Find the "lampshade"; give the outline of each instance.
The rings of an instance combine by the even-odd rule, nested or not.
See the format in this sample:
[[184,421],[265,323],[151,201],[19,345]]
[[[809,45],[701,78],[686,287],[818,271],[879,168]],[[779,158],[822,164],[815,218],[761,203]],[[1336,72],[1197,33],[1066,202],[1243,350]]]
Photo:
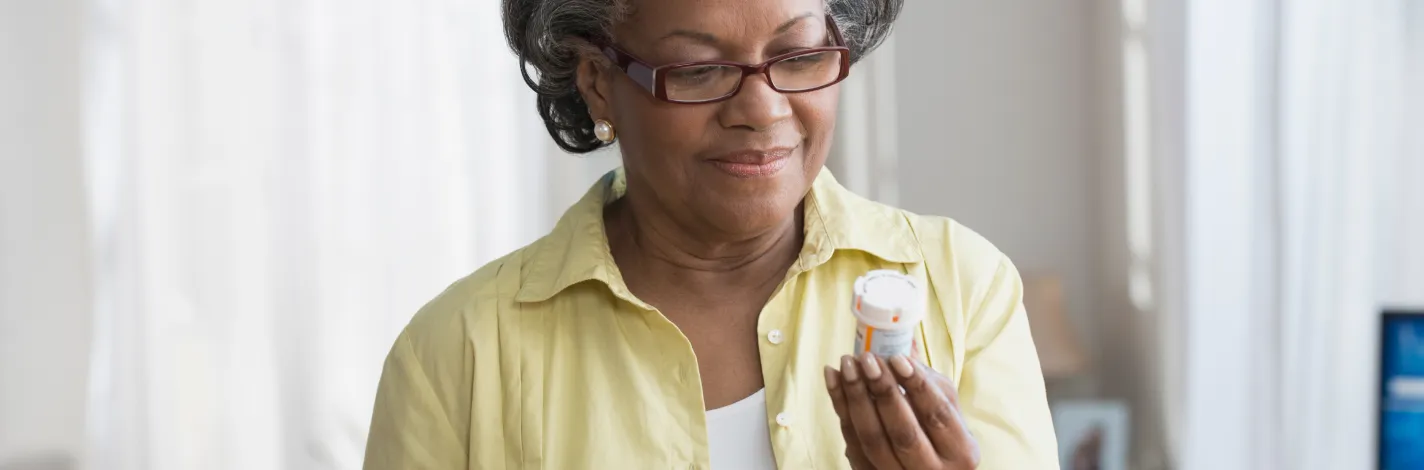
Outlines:
[[1071,377],[1084,371],[1087,365],[1087,361],[1073,325],[1065,313],[1064,291],[1061,280],[1056,276],[1025,277],[1023,299],[1029,320],[1032,334],[1045,378],[1050,379]]

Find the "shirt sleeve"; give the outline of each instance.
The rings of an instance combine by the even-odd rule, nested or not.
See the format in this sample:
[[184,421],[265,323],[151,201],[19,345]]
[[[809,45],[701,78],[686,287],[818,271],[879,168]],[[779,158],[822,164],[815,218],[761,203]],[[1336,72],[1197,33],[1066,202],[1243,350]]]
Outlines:
[[1047,403],[1043,378],[1022,300],[1022,282],[1016,268],[1002,255],[997,270],[979,295],[978,307],[968,320],[964,368],[959,387],[960,404],[971,431],[977,440],[981,451],[981,470],[1059,469],[1057,444]]
[[450,388],[437,385],[442,375],[431,369],[437,363],[422,363],[408,331],[398,338],[387,358],[379,384],[368,438],[364,466],[364,470],[447,469],[463,469],[467,467],[467,449],[463,435],[467,435],[467,426],[462,425],[457,411],[448,397]]

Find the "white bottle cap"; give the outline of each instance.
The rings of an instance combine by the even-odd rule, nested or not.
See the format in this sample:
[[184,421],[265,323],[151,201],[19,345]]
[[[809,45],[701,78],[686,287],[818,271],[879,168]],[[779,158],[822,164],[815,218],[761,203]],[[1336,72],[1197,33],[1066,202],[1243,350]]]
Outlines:
[[853,312],[860,321],[874,328],[891,330],[896,329],[913,328],[923,319],[926,299],[918,283],[912,278],[897,271],[889,270],[874,270],[857,279],[854,285]]

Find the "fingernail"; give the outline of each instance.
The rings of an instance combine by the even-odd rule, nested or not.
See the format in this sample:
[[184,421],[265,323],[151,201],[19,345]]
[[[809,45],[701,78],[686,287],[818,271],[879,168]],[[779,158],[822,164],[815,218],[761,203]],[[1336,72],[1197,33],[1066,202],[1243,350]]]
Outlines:
[[845,381],[852,382],[858,380],[856,369],[857,368],[853,358],[849,356],[844,356],[842,359],[842,374]]
[[864,366],[864,372],[868,380],[877,380],[882,376],[882,371],[874,354],[866,353],[860,357]]
[[829,390],[836,390],[836,373],[835,369],[829,366],[824,366],[824,372],[826,385]]
[[896,356],[890,359],[890,364],[897,374],[903,378],[908,378],[913,376],[914,368],[909,359],[904,356]]

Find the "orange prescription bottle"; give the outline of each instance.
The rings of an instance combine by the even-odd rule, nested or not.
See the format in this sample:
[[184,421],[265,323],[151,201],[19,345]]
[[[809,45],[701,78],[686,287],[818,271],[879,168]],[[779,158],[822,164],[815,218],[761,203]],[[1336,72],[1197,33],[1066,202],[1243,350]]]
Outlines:
[[854,282],[852,312],[857,320],[854,354],[869,352],[886,358],[899,355],[922,361],[917,333],[919,325],[925,314],[926,295],[916,280],[895,270],[874,270],[859,278]]

